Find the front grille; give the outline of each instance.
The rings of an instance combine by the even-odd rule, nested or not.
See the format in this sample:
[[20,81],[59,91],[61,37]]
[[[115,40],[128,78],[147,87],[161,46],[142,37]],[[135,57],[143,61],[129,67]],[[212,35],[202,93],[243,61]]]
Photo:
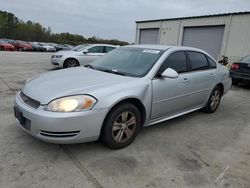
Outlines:
[[40,102],[31,98],[26,95],[21,91],[20,93],[20,97],[25,104],[33,108],[38,109],[40,105]]
[[42,136],[51,137],[58,137],[62,138],[69,137],[77,136],[80,132],[81,131],[76,131],[60,132],[55,132],[45,131],[41,130],[40,133]]

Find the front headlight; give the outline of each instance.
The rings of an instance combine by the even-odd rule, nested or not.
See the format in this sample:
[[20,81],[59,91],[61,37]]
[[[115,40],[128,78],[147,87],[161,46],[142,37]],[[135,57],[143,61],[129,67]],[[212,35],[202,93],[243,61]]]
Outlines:
[[62,55],[53,55],[52,58],[62,58],[64,56]]
[[49,111],[58,112],[77,112],[85,110],[89,110],[95,105],[97,101],[95,98],[88,95],[78,95],[74,96],[70,96],[57,99],[54,100],[49,103],[45,109],[45,110]]

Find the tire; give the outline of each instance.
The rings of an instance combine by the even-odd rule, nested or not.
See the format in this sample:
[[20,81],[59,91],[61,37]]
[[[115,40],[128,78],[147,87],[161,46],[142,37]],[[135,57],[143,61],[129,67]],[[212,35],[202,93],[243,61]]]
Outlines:
[[205,112],[210,113],[214,113],[217,109],[219,106],[221,100],[222,94],[221,88],[218,86],[216,86],[211,93],[206,105],[203,109]]
[[141,126],[141,116],[140,112],[137,107],[136,108],[133,104],[127,103],[120,105],[112,110],[110,112],[106,118],[103,127],[101,135],[101,139],[109,148],[114,149],[118,149],[123,148],[127,146],[133,142],[137,135]]
[[237,85],[239,82],[237,79],[233,78],[232,79],[232,83],[233,85]]
[[68,59],[66,60],[65,60],[64,64],[64,68],[69,68],[76,67],[80,66],[79,62],[75,59]]

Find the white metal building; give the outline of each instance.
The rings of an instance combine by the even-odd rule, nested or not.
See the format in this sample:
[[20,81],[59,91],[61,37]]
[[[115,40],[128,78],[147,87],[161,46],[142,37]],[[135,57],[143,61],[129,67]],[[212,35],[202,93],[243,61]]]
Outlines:
[[136,35],[135,44],[152,44],[175,45],[182,45],[200,48],[208,52],[216,59],[220,59],[222,55],[228,56],[230,61],[235,61],[245,56],[250,54],[250,12],[236,12],[238,13],[233,13],[188,17],[141,21],[136,21]]

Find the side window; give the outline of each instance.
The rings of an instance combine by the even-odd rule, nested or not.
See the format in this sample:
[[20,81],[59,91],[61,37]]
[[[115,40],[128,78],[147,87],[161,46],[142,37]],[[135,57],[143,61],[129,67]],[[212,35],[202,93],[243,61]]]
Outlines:
[[207,56],[207,59],[209,63],[211,69],[217,68],[216,62],[211,59],[211,58]]
[[94,47],[93,47],[89,49],[88,50],[89,53],[102,53],[102,51],[103,47],[101,46],[96,46]]
[[103,53],[107,53],[115,49],[114,47],[106,46],[104,46],[104,50]]
[[158,72],[158,75],[162,73],[162,72],[168,68],[170,68],[174,69],[177,73],[181,73],[186,72],[188,71],[187,64],[187,62],[185,52],[176,52],[172,54],[165,60],[165,61]]
[[204,54],[197,52],[188,52],[190,59],[190,60],[192,71],[200,70],[204,70],[209,69],[209,66],[206,58]]

